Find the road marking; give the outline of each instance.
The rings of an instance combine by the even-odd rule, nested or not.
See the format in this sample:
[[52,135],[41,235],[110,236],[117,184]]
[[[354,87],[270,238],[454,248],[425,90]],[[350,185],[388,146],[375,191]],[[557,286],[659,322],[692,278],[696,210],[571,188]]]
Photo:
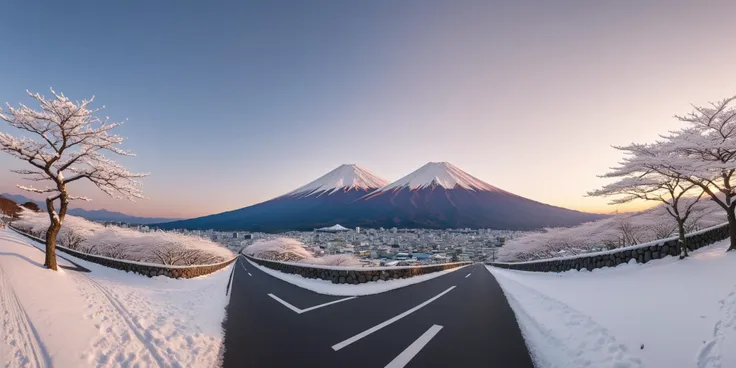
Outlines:
[[247,274],[250,276],[252,276],[252,274],[250,273]]
[[280,303],[298,314],[301,314],[301,309],[298,308],[283,300],[272,294],[269,294],[267,295]]
[[423,334],[388,364],[384,368],[404,368],[418,352],[426,346],[426,344],[444,327],[439,325],[433,325]]
[[467,278],[473,273],[470,273],[466,275],[465,278]]
[[247,272],[248,272],[246,267],[241,263],[240,262],[241,267]]
[[332,346],[333,350],[337,351],[379,330],[403,318],[427,305],[453,290],[457,286],[453,286],[432,298],[420,304],[415,307],[400,314],[382,323],[360,333],[350,338]]
[[355,296],[341,299],[325,303],[319,305],[304,309],[300,309],[281,299],[273,294],[268,294],[268,296],[272,298],[293,311],[298,314],[300,314],[320,308],[327,306],[345,301],[356,298]]

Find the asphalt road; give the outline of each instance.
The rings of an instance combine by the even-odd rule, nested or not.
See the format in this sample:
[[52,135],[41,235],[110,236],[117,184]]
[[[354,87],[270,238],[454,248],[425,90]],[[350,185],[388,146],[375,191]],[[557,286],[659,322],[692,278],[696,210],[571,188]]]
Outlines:
[[379,294],[352,298],[321,295],[289,284],[262,272],[241,257],[237,262],[232,282],[231,297],[225,322],[224,367],[503,367],[534,367],[512,311],[499,285],[482,264],[472,265],[425,282]]

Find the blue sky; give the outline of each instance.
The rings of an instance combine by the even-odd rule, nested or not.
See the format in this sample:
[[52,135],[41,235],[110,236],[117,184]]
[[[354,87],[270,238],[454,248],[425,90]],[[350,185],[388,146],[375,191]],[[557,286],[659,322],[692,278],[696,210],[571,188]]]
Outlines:
[[[129,121],[118,133],[129,138],[126,146],[139,156],[122,161],[135,170],[153,173],[144,182],[148,200],[134,204],[109,200],[85,185],[78,188],[96,200],[84,207],[114,209],[139,215],[188,217],[242,207],[286,193],[343,163],[356,163],[392,181],[430,161],[448,161],[495,186],[550,204],[591,211],[612,211],[604,199],[584,198],[584,193],[605,183],[596,177],[619,159],[610,145],[652,140],[661,132],[679,127],[671,115],[689,111],[689,105],[736,94],[736,75],[731,16],[736,4],[723,1],[704,6],[688,1],[625,1],[605,5],[584,1],[507,1],[344,1],[176,2],[154,1],[104,2],[55,2],[17,1],[3,6],[3,55],[0,59],[0,102],[30,102],[23,91],[47,92],[50,86],[77,100],[94,94],[110,118]],[[16,192],[17,178],[6,170],[22,164],[5,155],[0,156],[0,192]]]

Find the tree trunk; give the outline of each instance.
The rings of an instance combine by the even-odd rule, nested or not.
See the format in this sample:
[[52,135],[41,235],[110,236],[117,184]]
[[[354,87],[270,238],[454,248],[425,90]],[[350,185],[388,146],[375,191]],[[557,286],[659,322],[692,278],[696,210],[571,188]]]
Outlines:
[[46,233],[46,252],[44,265],[48,268],[53,270],[57,270],[56,249],[56,242],[57,236],[61,228],[68,206],[68,197],[65,191],[62,191],[60,196],[61,202],[60,215],[57,214],[54,207],[54,201],[48,197],[46,200],[47,210],[50,220],[50,225]]
[[736,214],[734,214],[734,209],[729,209],[727,213],[728,223],[729,223],[730,241],[730,245],[727,251],[736,250]]
[[680,255],[680,259],[684,259],[684,258],[688,257],[687,245],[686,240],[685,234],[684,221],[679,221],[678,219],[678,234],[679,236],[678,243],[680,247],[681,251]]
[[61,226],[61,224],[53,220],[49,228],[46,233],[46,250],[45,261],[44,265],[48,268],[53,270],[57,270],[57,263],[55,251],[56,249],[56,238]]

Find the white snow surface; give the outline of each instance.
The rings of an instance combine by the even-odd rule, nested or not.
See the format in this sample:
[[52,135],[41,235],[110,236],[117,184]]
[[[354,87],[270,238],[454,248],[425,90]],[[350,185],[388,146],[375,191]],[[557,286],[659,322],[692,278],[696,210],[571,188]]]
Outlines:
[[284,195],[285,196],[293,196],[297,195],[302,196],[319,195],[327,193],[328,195],[341,190],[364,190],[368,191],[383,187],[388,184],[388,182],[365,169],[355,164],[343,164],[317,179],[295,190]]
[[633,263],[589,271],[570,271],[562,273],[540,273],[517,271],[488,267],[503,289],[515,314],[537,368],[560,367],[672,367],[722,368],[736,367],[736,291],[736,252],[725,252],[729,244],[729,239],[693,252],[690,258],[681,261],[674,257],[656,260],[643,265]]
[[462,269],[466,266],[436,272],[403,279],[369,282],[355,285],[345,284],[334,284],[330,281],[317,279],[306,278],[300,275],[286,273],[274,270],[260,265],[246,258],[251,265],[272,276],[299,287],[321,294],[339,296],[360,296],[377,294],[422,282]]
[[386,186],[373,192],[376,193],[402,189],[407,188],[411,190],[420,189],[434,185],[438,185],[447,189],[460,188],[476,191],[481,191],[504,192],[504,191],[490,185],[447,162],[430,162],[421,167],[408,175]]
[[[44,254],[35,248],[43,246],[9,230],[0,230],[0,363],[2,367],[211,367],[219,365],[223,334],[221,325],[229,298],[224,294],[232,265],[211,275],[187,280],[179,280],[162,277],[151,278],[108,268],[64,255],[92,271],[84,273],[61,269],[56,272],[43,268]],[[72,266],[66,261],[59,258],[59,265]]]

